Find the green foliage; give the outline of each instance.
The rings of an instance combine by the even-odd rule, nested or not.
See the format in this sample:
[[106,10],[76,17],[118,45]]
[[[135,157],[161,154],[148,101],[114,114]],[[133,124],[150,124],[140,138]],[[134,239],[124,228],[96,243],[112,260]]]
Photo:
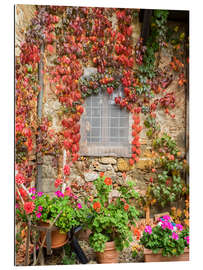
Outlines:
[[71,265],[76,264],[76,255],[71,249],[70,244],[68,244],[64,246],[65,251],[65,255],[62,259],[62,264],[67,265]]
[[159,153],[159,158],[156,159],[156,165],[159,169],[157,171],[157,177],[150,187],[150,192],[153,198],[155,198],[158,203],[163,207],[168,203],[172,202],[181,198],[185,191],[185,184],[182,178],[184,170],[183,162],[178,155],[179,151],[175,142],[169,135],[163,133],[163,136],[156,138],[153,142],[154,149]]
[[148,116],[147,116],[144,122],[145,127],[149,129],[147,131],[146,133],[149,138],[151,138],[156,135],[158,134],[156,133],[160,131],[160,126],[157,122],[155,118],[154,118],[150,115]]
[[156,149],[164,148],[165,152],[169,152],[173,155],[177,155],[178,151],[178,149],[176,143],[168,134],[164,133],[162,137],[158,138],[156,138],[153,142],[153,147]]
[[62,213],[56,221],[55,225],[63,232],[69,232],[74,226],[78,226],[79,224],[78,220],[77,219],[77,214],[75,213],[81,209],[75,209],[72,205],[68,196],[64,196],[66,197],[62,197],[58,198],[54,197],[52,200],[52,204],[50,207],[51,217],[51,221],[52,219],[53,221],[60,211],[62,211]]
[[[90,206],[90,216],[88,220],[88,226],[92,233],[89,238],[90,242],[90,245],[95,251],[100,252],[104,251],[106,241],[115,241],[116,248],[119,250],[123,250],[124,247],[128,247],[130,242],[132,241],[132,233],[130,227],[138,217],[139,213],[135,206],[130,205],[130,199],[138,199],[139,195],[137,193],[134,189],[134,183],[129,182],[124,186],[120,187],[118,190],[120,193],[120,197],[116,198],[110,199],[109,195],[112,190],[112,183],[105,184],[105,177],[100,177],[94,182],[97,192],[97,193],[93,202]],[[99,209],[95,208],[95,204],[99,205]]]

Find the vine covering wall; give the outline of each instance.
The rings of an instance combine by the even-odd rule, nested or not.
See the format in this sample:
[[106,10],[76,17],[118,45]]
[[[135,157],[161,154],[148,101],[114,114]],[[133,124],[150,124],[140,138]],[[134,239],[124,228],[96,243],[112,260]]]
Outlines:
[[[35,185],[38,166],[42,165],[41,192],[53,192],[63,184],[70,186],[80,197],[91,191],[92,183],[101,172],[112,178],[115,189],[130,179],[136,182],[142,198],[141,203],[161,204],[163,206],[182,197],[187,191],[184,172],[187,166],[185,158],[185,92],[187,80],[185,68],[187,64],[185,52],[187,48],[188,38],[180,25],[168,22],[168,11],[157,10],[153,12],[150,28],[150,36],[145,46],[140,36],[141,24],[139,20],[139,10],[133,9],[105,8],[87,8],[47,6],[29,6],[17,5],[16,9],[18,14],[25,14],[28,10],[32,10],[32,17],[21,37],[20,53],[16,52],[16,182],[27,187]],[[132,115],[132,155],[129,159],[121,157],[83,157],[79,156],[80,146],[80,120],[83,113],[85,98],[100,91],[106,91],[110,96],[120,84],[124,90],[124,98],[116,97],[115,102],[122,110],[126,110]],[[38,101],[38,95],[43,90],[43,104],[42,119],[37,115]],[[97,68],[97,73],[83,78],[82,77],[89,67]],[[41,76],[43,80],[43,89],[39,88]],[[16,29],[17,38],[20,26],[17,22]],[[25,196],[23,186],[19,191]],[[39,67],[43,62],[43,68]]]

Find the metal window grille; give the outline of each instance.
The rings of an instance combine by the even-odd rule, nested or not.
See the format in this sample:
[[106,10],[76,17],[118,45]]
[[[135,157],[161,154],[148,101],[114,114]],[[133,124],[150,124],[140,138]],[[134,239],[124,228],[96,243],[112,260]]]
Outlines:
[[87,98],[85,102],[85,111],[81,119],[81,130],[80,153],[81,155],[96,156],[130,156],[130,152],[129,127],[129,113],[125,109],[121,110],[118,105],[116,105],[114,100],[116,96],[122,96],[123,91],[121,87],[120,87],[109,96],[109,94],[105,92],[101,92],[97,95],[93,95]]

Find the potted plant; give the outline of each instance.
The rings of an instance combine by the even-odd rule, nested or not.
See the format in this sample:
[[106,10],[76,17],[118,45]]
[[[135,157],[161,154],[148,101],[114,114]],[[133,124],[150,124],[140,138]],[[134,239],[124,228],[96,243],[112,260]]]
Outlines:
[[89,239],[90,246],[92,247],[97,254],[98,262],[101,263],[117,263],[118,261],[119,250],[123,250],[124,247],[128,247],[130,242],[132,241],[132,236],[131,225],[134,225],[139,213],[134,206],[130,204],[130,199],[134,198],[137,199],[139,194],[133,189],[133,184],[129,183],[124,187],[117,189],[116,193],[116,197],[113,197],[112,178],[101,176],[93,182],[96,189],[96,193],[89,203],[89,216],[87,219],[87,225],[91,232]]
[[[29,219],[31,223],[40,226],[44,227],[48,227],[54,222],[56,229],[51,231],[52,248],[63,246],[68,240],[67,234],[72,228],[77,226],[81,224],[86,216],[85,211],[81,209],[86,207],[79,203],[77,198],[72,192],[68,186],[63,194],[60,190],[55,191],[55,196],[51,198],[50,196],[41,192],[36,192],[35,188],[29,189],[28,193],[29,197],[23,204],[21,208],[19,207],[16,212],[25,222]],[[44,237],[45,231],[40,231],[40,242]]]
[[189,232],[187,228],[184,229],[181,224],[176,224],[172,222],[171,217],[167,215],[159,219],[159,223],[154,227],[146,226],[142,236],[140,239],[140,243],[144,246],[144,250],[145,262],[173,261],[189,261]]

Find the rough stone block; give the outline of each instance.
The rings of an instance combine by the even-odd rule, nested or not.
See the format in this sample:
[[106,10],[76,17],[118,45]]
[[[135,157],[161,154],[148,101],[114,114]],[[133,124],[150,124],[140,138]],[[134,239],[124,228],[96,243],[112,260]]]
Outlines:
[[117,163],[116,159],[109,157],[104,157],[100,159],[100,162],[103,164],[111,164],[115,165]]
[[119,158],[117,162],[117,164],[118,170],[124,172],[125,171],[129,171],[130,169],[129,163],[128,160],[121,158]]
[[98,164],[98,166],[94,169],[97,171],[102,172],[109,171],[113,171],[113,169],[112,165],[108,164],[109,165]]
[[43,165],[42,168],[42,178],[55,178],[56,180],[57,176],[57,169],[53,168],[54,167],[50,164],[51,165]]
[[42,184],[42,188],[41,191],[47,193],[55,192],[56,190],[55,185],[54,187],[55,179],[51,178],[43,178]]
[[89,173],[84,173],[85,177],[85,179],[88,183],[89,182],[96,180],[99,176],[99,174],[95,172],[87,172]]
[[143,159],[145,158],[141,159],[136,163],[135,167],[139,169],[143,169],[150,168],[152,167],[154,163],[153,160],[152,160],[148,158]]

